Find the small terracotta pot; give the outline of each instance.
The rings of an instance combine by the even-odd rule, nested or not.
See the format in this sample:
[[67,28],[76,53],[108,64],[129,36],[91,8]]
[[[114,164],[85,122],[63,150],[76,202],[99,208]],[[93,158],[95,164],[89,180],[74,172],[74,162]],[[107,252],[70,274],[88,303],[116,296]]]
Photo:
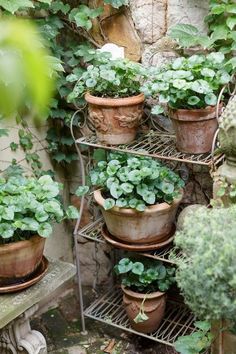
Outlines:
[[136,244],[143,244],[163,242],[163,240],[171,233],[175,219],[177,210],[183,195],[183,191],[180,198],[174,200],[172,204],[170,205],[166,203],[157,204],[152,206],[148,206],[142,213],[130,208],[124,208],[114,207],[109,210],[105,210],[103,206],[105,201],[100,190],[94,192],[95,200],[101,208],[102,212],[108,231],[117,238],[127,243]]
[[178,150],[184,153],[191,153],[193,154],[206,153],[211,151],[213,139],[218,126],[218,123],[216,117],[216,107],[208,107],[204,109],[187,110],[183,109],[175,110],[169,110],[170,117],[173,123],[176,135],[176,146]]
[[96,97],[86,92],[85,98],[89,106],[89,117],[95,127],[98,140],[103,143],[113,145],[126,144],[131,142],[135,139],[143,112],[144,95],[142,94],[135,96],[124,98],[108,98]]
[[[166,294],[161,292],[155,292],[148,294],[143,294],[134,292],[123,286],[121,286],[124,293],[123,298],[123,303],[125,307],[126,312],[130,321],[131,327],[135,330],[139,332],[146,333],[150,333],[156,331],[160,325],[164,315],[166,306]],[[145,314],[149,317],[145,322],[136,323],[134,320],[140,311],[141,305]]]
[[6,283],[10,280],[26,277],[35,271],[39,265],[42,260],[44,247],[45,243],[45,238],[36,235],[27,240],[7,244],[3,245],[0,245],[0,284]]

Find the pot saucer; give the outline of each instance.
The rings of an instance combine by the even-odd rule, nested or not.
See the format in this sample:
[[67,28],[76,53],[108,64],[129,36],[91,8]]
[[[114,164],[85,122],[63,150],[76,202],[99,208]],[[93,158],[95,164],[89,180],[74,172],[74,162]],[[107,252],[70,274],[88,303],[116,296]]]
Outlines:
[[105,224],[104,224],[101,231],[102,235],[106,241],[114,247],[130,251],[135,251],[139,252],[140,251],[150,251],[159,249],[164,247],[168,245],[173,241],[176,227],[174,225],[171,231],[171,232],[165,239],[160,242],[143,244],[135,244],[125,243],[125,242],[118,239],[109,233]]
[[30,275],[28,277],[17,279],[14,283],[6,285],[0,285],[0,294],[16,292],[27,288],[33,285],[43,278],[48,269],[49,263],[46,257],[44,255],[40,264],[36,270]]

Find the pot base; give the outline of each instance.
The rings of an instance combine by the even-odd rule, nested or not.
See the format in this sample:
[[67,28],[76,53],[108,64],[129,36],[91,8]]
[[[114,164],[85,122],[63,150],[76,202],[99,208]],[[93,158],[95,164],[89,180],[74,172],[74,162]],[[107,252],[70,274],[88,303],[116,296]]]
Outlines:
[[174,225],[173,227],[170,234],[166,235],[160,240],[161,242],[152,243],[144,244],[131,244],[123,242],[112,235],[111,235],[107,229],[106,225],[104,224],[102,228],[102,235],[106,241],[116,248],[118,248],[131,251],[150,251],[159,249],[164,247],[168,245],[173,241],[176,227]]
[[33,273],[26,277],[12,280],[9,280],[7,284],[0,284],[0,294],[3,293],[11,293],[19,291],[27,288],[33,285],[39,281],[43,278],[48,269],[49,263],[46,257],[44,255],[43,258],[40,264],[37,268]]

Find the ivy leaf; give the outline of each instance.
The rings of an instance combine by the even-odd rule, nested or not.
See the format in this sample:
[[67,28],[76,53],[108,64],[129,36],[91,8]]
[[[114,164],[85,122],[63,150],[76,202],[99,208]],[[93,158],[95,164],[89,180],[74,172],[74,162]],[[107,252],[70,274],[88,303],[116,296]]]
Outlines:
[[111,209],[115,206],[115,202],[114,199],[108,198],[109,199],[105,199],[104,204],[104,209],[107,210]]
[[48,223],[43,223],[39,225],[38,230],[37,230],[39,235],[45,238],[49,237],[51,235],[52,231],[52,226]]
[[22,8],[28,8],[26,7],[32,8],[35,6],[31,0],[0,0],[0,6],[4,8],[6,10],[12,13],[13,14],[17,11]]
[[150,318],[143,312],[139,312],[137,316],[134,318],[134,322],[137,323],[141,323],[146,321]]
[[207,105],[214,106],[217,104],[217,96],[214,94],[209,94],[205,96],[205,102]]
[[66,210],[66,215],[68,219],[78,219],[79,215],[79,212],[77,208],[73,206],[69,206]]
[[224,12],[226,8],[226,5],[224,4],[220,4],[216,5],[212,8],[211,13],[214,14],[220,14]]
[[203,331],[207,332],[211,330],[211,323],[210,323],[206,321],[197,321],[194,323],[195,327],[196,327],[202,330]]
[[87,186],[79,186],[75,192],[75,195],[79,197],[83,196],[87,194],[89,190],[89,187]]
[[143,273],[144,269],[144,265],[140,262],[135,262],[134,264],[133,262],[132,269],[132,273],[136,274],[137,275],[141,275]]
[[160,105],[157,105],[153,107],[151,111],[152,114],[154,115],[158,115],[164,112],[163,106],[162,108]]
[[230,4],[232,5],[228,5],[226,6],[226,10],[228,13],[232,13],[236,14],[236,4]]
[[236,24],[236,16],[231,16],[233,17],[228,17],[226,21],[227,26],[230,28],[231,31],[235,26]]
[[128,259],[130,258],[123,258],[123,260],[122,258],[118,264],[118,270],[119,274],[123,274],[128,272],[132,269],[133,265],[133,262]]
[[200,101],[199,97],[195,96],[191,96],[187,99],[189,100],[187,101],[189,105],[193,106],[197,105]]

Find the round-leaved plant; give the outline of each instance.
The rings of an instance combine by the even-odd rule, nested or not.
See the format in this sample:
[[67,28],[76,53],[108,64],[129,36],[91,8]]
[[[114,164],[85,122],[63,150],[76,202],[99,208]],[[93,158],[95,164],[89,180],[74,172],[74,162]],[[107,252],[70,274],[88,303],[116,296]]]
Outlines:
[[33,177],[29,178],[17,175],[18,176],[12,176],[6,179],[1,177],[0,182],[0,244],[3,244],[28,239],[33,235],[37,234],[43,237],[48,237],[52,232],[52,222],[60,222],[66,218],[73,219],[78,217],[78,212],[76,208],[70,205],[65,212],[59,197],[60,190],[62,186],[57,182],[53,181],[49,175],[44,175],[38,179]]

